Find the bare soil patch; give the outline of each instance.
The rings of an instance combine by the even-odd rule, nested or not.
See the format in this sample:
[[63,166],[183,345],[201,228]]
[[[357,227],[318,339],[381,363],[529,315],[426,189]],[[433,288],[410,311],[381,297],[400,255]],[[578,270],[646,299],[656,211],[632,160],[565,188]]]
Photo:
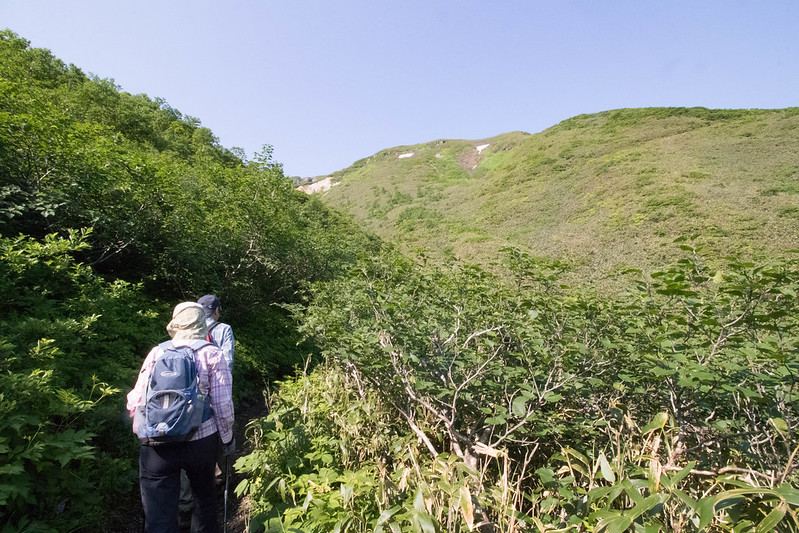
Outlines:
[[458,164],[470,173],[474,170],[483,158],[482,151],[490,145],[487,144],[482,144],[478,146],[473,146],[469,149],[463,151],[458,158]]

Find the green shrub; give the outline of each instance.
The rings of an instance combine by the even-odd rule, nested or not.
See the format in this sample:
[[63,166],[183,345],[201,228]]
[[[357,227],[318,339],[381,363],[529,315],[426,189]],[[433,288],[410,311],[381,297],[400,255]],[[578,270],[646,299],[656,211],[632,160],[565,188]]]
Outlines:
[[799,261],[790,258],[759,265],[731,258],[710,267],[694,244],[679,242],[686,256],[676,264],[630,284],[629,290],[613,299],[564,286],[559,279],[567,265],[508,250],[506,283],[474,266],[418,267],[392,254],[357,268],[351,277],[315,288],[313,301],[299,319],[322,348],[326,366],[281,387],[270,417],[253,428],[255,452],[239,464],[251,477],[240,489],[250,491],[262,522],[313,531],[426,528],[453,531],[589,530],[622,532],[632,527],[649,531],[795,528],[799,494],[795,489],[796,423],[795,376],[799,375],[797,305]]
[[[0,347],[2,354],[0,365],[0,472],[0,515],[8,525],[72,530],[77,527],[91,528],[102,521],[102,503],[105,497],[111,500],[125,487],[100,481],[107,474],[96,461],[110,450],[117,452],[119,432],[130,436],[129,427],[123,429],[120,418],[102,409],[110,397],[120,392],[119,386],[128,382],[135,376],[136,346],[146,341],[153,331],[144,325],[146,316],[137,324],[136,316],[142,301],[137,287],[121,283],[108,283],[97,277],[85,266],[75,262],[73,256],[87,247],[86,234],[73,233],[68,239],[48,235],[42,242],[27,238],[0,239],[0,285],[5,304],[0,311]],[[134,465],[127,461],[116,469],[122,478],[129,477]],[[102,484],[107,491],[96,490]]]

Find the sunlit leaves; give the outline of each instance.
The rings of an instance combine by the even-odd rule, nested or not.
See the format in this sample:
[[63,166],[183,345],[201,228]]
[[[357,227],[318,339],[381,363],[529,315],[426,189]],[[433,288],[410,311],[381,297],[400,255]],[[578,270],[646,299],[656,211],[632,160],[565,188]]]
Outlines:
[[[429,435],[431,454],[452,448],[464,463],[482,465],[484,479],[501,479],[501,458],[517,466],[532,447],[537,453],[534,463],[543,485],[525,498],[543,524],[559,509],[569,514],[569,523],[589,523],[604,531],[624,531],[634,523],[653,531],[667,524],[698,523],[707,511],[704,495],[729,489],[730,476],[713,484],[700,476],[735,463],[740,472],[751,472],[748,466],[784,472],[786,456],[772,451],[792,438],[795,413],[790,377],[796,370],[796,300],[791,294],[797,279],[797,261],[787,259],[761,266],[729,258],[722,277],[708,274],[702,261],[694,255],[643,280],[638,289],[612,299],[562,287],[531,258],[519,253],[512,260],[517,279],[509,286],[474,267],[417,268],[392,255],[362,265],[350,278],[316,289],[313,302],[302,317],[309,333],[321,343],[330,364],[344,364],[363,387],[367,386],[414,427],[409,435]],[[740,495],[728,503],[731,519],[763,528],[788,519],[791,508]],[[499,516],[508,517],[495,488],[481,490],[474,480],[457,490],[470,493]],[[748,506],[756,506],[762,515],[745,518],[738,515]],[[442,480],[434,487],[446,494],[454,485]],[[529,478],[521,478],[522,486],[537,487]],[[710,521],[723,519],[715,506]]]

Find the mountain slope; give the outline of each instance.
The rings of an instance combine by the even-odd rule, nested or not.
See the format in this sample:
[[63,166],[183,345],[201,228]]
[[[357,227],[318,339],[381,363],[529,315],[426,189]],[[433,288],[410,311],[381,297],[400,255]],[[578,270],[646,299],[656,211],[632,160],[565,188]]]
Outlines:
[[798,247],[799,234],[799,107],[780,110],[710,110],[703,108],[650,108],[616,110],[571,118],[539,134],[511,133],[477,141],[442,140],[384,150],[332,175],[339,184],[323,194],[327,203],[348,209],[364,225],[408,250],[426,249],[434,256],[450,255],[489,264],[503,246],[511,245],[540,256],[575,259],[582,277],[604,276],[628,267],[650,267],[673,258],[675,238],[695,234],[715,253],[774,254]]

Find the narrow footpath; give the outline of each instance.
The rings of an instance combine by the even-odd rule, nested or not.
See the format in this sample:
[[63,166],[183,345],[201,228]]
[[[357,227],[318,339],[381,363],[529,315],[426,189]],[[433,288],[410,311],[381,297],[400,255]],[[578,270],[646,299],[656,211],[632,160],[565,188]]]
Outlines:
[[[227,524],[226,531],[230,533],[242,533],[246,531],[246,523],[248,516],[248,498],[241,499],[236,496],[235,489],[244,476],[235,472],[233,465],[238,458],[251,453],[251,445],[245,437],[245,428],[250,420],[266,416],[266,408],[262,402],[257,402],[253,405],[243,406],[236,413],[236,422],[234,426],[234,433],[237,444],[237,451],[230,459],[231,469],[228,490]],[[137,482],[135,487],[129,495],[117,502],[116,507],[110,511],[108,526],[102,533],[143,533],[143,512]],[[217,486],[218,492],[218,521],[221,533],[223,531],[224,497],[225,485],[224,480]]]

